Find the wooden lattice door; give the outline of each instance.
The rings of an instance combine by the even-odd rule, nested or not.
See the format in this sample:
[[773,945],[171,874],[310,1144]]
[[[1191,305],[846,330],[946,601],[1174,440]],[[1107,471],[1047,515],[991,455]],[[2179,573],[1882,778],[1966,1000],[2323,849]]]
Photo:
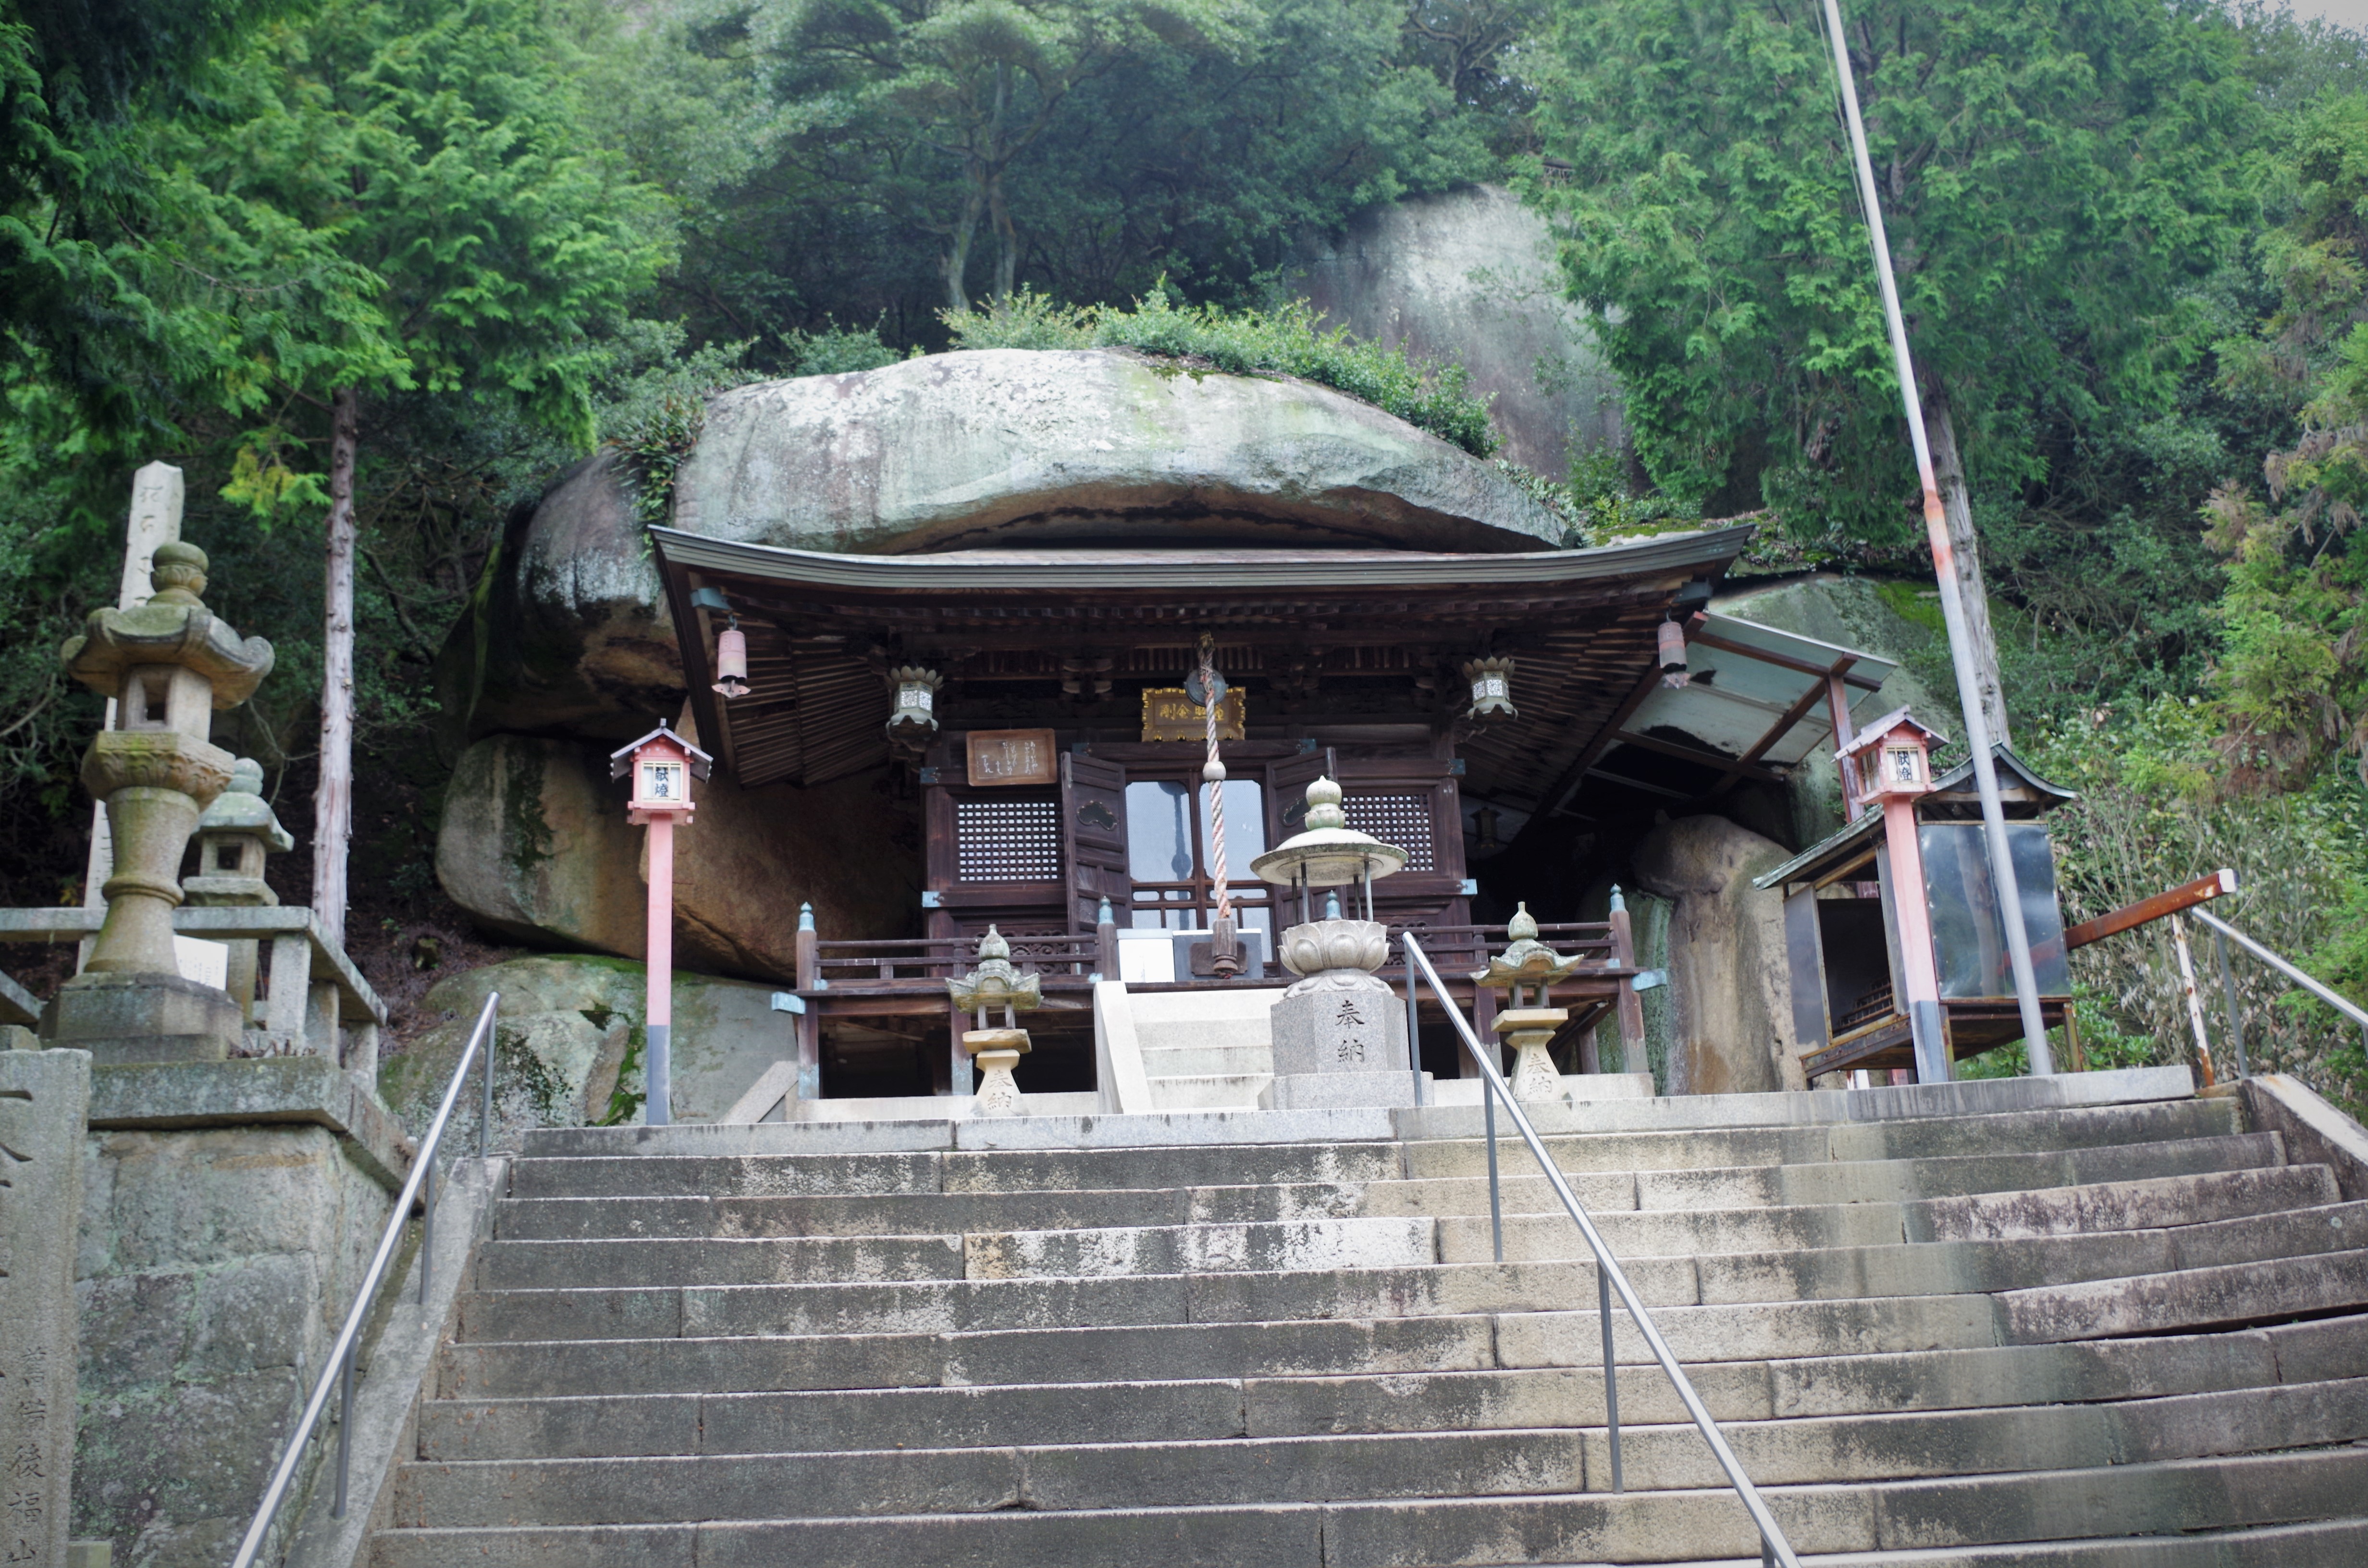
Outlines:
[[1060,822],[1062,858],[1070,930],[1088,933],[1096,928],[1101,899],[1108,898],[1119,926],[1128,925],[1133,886],[1129,872],[1124,767],[1115,763],[1068,751],[1061,756]]

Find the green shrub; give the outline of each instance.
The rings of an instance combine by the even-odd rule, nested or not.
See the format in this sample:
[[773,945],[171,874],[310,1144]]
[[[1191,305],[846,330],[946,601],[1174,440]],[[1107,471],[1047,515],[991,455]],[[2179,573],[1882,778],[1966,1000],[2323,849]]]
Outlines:
[[1356,340],[1343,329],[1323,330],[1305,301],[1266,311],[1225,311],[1213,306],[1177,305],[1157,288],[1130,310],[1109,306],[1067,307],[1025,289],[986,309],[941,312],[957,348],[1064,349],[1121,347],[1177,363],[1186,372],[1296,377],[1355,397],[1483,459],[1493,455],[1499,443],[1488,419],[1487,399],[1471,393],[1467,373],[1460,365],[1413,360],[1403,352]]

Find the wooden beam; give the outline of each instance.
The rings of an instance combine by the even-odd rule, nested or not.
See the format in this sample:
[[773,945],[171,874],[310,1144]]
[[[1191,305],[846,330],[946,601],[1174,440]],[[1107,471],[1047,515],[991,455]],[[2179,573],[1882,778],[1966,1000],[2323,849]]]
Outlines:
[[2224,869],[2195,881],[2135,902],[2097,918],[2066,929],[2064,941],[2068,951],[2237,891],[2234,870]]
[[[1702,645],[1811,676],[1822,677],[1827,673],[1826,666],[1770,651],[1755,648],[1703,631],[1691,639]],[[1842,678],[1849,684],[1869,691],[1880,689],[1880,679],[1855,673],[1846,673]]]
[[1662,677],[1656,665],[1648,664],[1642,678],[1577,757],[1540,796],[1543,815],[1560,814],[1591,769],[1652,690],[1658,687]]
[[1615,739],[1618,743],[1665,755],[1724,772],[1723,785],[1740,773],[1770,783],[1783,783],[1783,776],[1769,768],[1757,766],[1755,756],[1737,758],[1702,748],[1691,747],[1653,736],[1622,730],[1616,732]]

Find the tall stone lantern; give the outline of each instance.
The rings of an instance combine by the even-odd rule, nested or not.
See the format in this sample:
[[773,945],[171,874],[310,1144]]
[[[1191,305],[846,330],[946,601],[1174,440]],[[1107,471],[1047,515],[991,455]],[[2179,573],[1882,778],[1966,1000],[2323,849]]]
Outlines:
[[42,1034],[54,1044],[90,1050],[98,1062],[223,1059],[240,1042],[243,1011],[227,994],[180,975],[173,944],[172,911],[184,901],[178,869],[200,814],[231,783],[234,757],[210,741],[211,713],[246,701],[273,665],[273,649],[262,637],[243,638],[204,607],[207,558],[195,545],[176,541],[156,548],[151,579],[154,596],[142,607],[97,609],[60,653],[66,673],[117,702],[115,725],[96,737],[82,763],[81,781],[107,808],[114,855],[114,870],[102,888],[108,907],[84,972],[66,983],[44,1013]]
[[[1404,1007],[1388,985],[1374,973],[1387,959],[1387,928],[1377,920],[1341,918],[1337,894],[1327,893],[1324,918],[1304,920],[1282,932],[1278,956],[1297,979],[1270,1009],[1274,1078],[1259,1095],[1262,1108],[1274,1109],[1411,1105],[1417,1101]],[[1303,912],[1313,890],[1362,884],[1366,915],[1372,914],[1371,882],[1405,868],[1409,852],[1347,826],[1340,785],[1321,777],[1308,786],[1304,831],[1252,861],[1252,870],[1269,883],[1300,892]]]

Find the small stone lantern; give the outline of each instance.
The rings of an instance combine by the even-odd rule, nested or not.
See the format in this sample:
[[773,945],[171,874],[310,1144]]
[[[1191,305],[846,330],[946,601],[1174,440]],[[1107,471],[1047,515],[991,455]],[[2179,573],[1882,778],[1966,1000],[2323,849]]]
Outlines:
[[[1304,921],[1284,931],[1278,946],[1283,966],[1299,977],[1270,1009],[1274,1078],[1259,1094],[1263,1108],[1411,1105],[1416,1101],[1404,1006],[1375,972],[1388,957],[1387,927],[1374,919],[1341,919],[1336,899],[1327,897],[1325,919]],[[1403,869],[1409,853],[1347,826],[1339,784],[1321,777],[1308,786],[1304,831],[1252,861],[1252,869],[1264,881],[1303,891],[1321,887],[1363,884],[1367,915],[1372,912],[1371,881]]]
[[[268,855],[290,851],[294,842],[261,793],[265,780],[261,765],[252,758],[238,758],[233,764],[230,785],[199,817],[198,873],[187,879],[183,886],[188,903],[199,906],[276,906],[279,901],[264,878]],[[258,943],[248,938],[229,941],[227,991],[253,1023]]]
[[273,665],[273,650],[262,637],[243,638],[204,607],[207,558],[195,545],[175,540],[155,549],[151,577],[154,596],[142,607],[95,610],[59,655],[67,674],[117,702],[115,726],[96,737],[83,761],[81,780],[106,806],[114,850],[113,871],[102,888],[108,906],[84,971],[66,983],[44,1014],[43,1034],[54,1044],[91,1050],[98,1062],[222,1059],[240,1044],[245,1019],[228,994],[180,976],[173,943],[172,911],[184,901],[178,869],[201,812],[231,784],[234,757],[210,741],[211,713],[246,701]]
[[[1494,1028],[1517,1052],[1510,1087],[1515,1099],[1533,1103],[1560,1101],[1565,1092],[1548,1050],[1549,1041],[1568,1019],[1568,1010],[1550,1006],[1549,986],[1567,978],[1579,966],[1577,959],[1565,960],[1538,939],[1539,927],[1523,903],[1508,926],[1508,945],[1503,953],[1492,956],[1486,968],[1472,975],[1476,984],[1508,993],[1508,1007],[1496,1015]],[[1524,1006],[1525,990],[1531,993]]]
[[[977,948],[978,967],[966,975],[947,982],[953,1005],[975,1016],[977,1028],[963,1033],[961,1043],[985,1074],[976,1092],[975,1111],[982,1116],[1014,1115],[1020,1111],[1023,1102],[1013,1074],[1020,1055],[1032,1049],[1029,1032],[1015,1026],[1015,1012],[1035,1010],[1041,1004],[1041,975],[1021,972],[1010,962],[1008,942],[992,924]],[[1001,1007],[1004,1024],[999,1028],[987,1027],[988,1008]]]

